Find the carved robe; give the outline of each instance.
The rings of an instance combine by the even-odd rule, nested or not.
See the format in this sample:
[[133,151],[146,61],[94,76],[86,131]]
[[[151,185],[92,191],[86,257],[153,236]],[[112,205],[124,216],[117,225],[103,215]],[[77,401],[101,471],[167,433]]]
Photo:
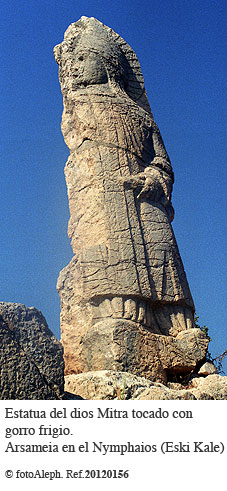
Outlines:
[[[77,258],[86,293],[90,298],[106,295],[115,295],[144,297],[153,303],[160,302],[170,303],[177,302],[192,307],[193,303],[169,217],[165,207],[158,201],[152,201],[148,195],[138,199],[138,191],[127,186],[127,179],[143,172],[147,166],[151,166],[155,157],[160,157],[161,167],[154,166],[160,175],[164,173],[170,181],[171,177],[171,165],[159,133],[151,115],[147,113],[121,91],[116,92],[103,90],[98,85],[96,90],[87,88],[75,94],[73,112],[69,121],[62,128],[65,140],[73,154],[69,159],[66,171],[66,179],[72,184],[72,173],[74,184],[71,195],[69,185],[69,202],[73,209],[69,226],[69,233],[72,239],[73,250]],[[71,167],[71,163],[75,156],[76,166]],[[81,216],[81,209],[86,212]]]

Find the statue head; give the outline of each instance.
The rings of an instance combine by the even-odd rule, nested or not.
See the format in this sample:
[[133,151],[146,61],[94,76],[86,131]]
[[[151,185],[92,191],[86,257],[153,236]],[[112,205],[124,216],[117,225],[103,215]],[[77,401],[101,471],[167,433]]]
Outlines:
[[63,91],[74,90],[92,85],[107,84],[112,84],[121,88],[135,101],[145,109],[150,112],[149,104],[144,89],[143,78],[138,60],[134,52],[126,42],[111,29],[105,26],[97,20],[93,18],[82,17],[80,20],[70,25],[65,34],[63,42],[54,48],[55,59],[59,65],[59,77]]
[[113,40],[108,31],[104,28],[102,24],[94,19],[87,19],[91,22],[85,24],[81,20],[71,25],[66,32],[64,41],[54,49],[56,60],[60,68],[60,74],[65,80],[71,78],[71,88],[74,90],[80,87],[85,87],[89,85],[104,84],[110,82],[115,82],[124,87],[127,83],[127,60],[117,44]]

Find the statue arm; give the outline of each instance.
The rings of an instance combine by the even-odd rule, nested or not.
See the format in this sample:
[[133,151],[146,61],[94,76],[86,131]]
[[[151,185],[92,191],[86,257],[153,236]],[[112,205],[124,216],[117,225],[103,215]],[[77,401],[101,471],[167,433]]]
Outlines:
[[150,165],[154,166],[161,169],[162,170],[166,173],[168,174],[172,181],[173,184],[174,180],[174,175],[169,157],[167,152],[161,135],[158,127],[156,123],[153,120],[153,130],[152,134],[153,146],[154,154],[155,156]]
[[174,216],[174,211],[171,202],[172,188],[174,180],[174,176],[170,160],[166,150],[159,130],[153,119],[152,124],[152,137],[154,157],[151,161],[147,163],[144,171],[129,176],[123,179],[123,183],[126,188],[133,189],[135,192],[137,200],[147,200],[158,203],[164,207],[168,214],[170,221],[172,221]]
[[126,188],[132,189],[136,192],[136,196],[137,200],[147,200],[161,204],[166,210],[169,216],[170,221],[172,221],[174,216],[174,211],[171,202],[172,184],[172,180],[168,173],[162,170],[160,166],[156,166],[155,158],[145,169],[144,171],[137,174],[129,176],[128,178],[124,178],[123,183]]

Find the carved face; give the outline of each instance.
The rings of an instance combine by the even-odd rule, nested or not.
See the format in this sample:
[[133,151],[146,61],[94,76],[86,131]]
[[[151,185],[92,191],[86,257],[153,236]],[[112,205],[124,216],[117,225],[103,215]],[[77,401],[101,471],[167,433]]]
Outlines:
[[74,81],[73,82],[73,86],[74,88],[83,86],[99,84],[103,84],[108,82],[107,72],[99,54],[94,51],[89,50],[89,51],[83,48],[79,48],[73,52],[73,62],[72,73]]

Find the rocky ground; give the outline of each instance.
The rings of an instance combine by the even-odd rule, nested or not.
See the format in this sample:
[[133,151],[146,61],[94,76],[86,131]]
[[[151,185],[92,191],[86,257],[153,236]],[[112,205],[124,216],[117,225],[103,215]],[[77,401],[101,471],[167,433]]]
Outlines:
[[[88,372],[75,375],[69,375],[65,377],[65,389],[69,394],[73,394],[79,396],[84,399],[95,400],[196,400],[222,400],[227,399],[227,378],[215,373],[208,375],[197,374],[190,377],[187,383],[183,384],[174,382],[170,382],[165,385],[157,382],[152,382],[142,377],[135,376],[129,373],[106,370],[104,371]],[[205,372],[212,370],[213,365],[206,363],[207,368],[203,368]]]

